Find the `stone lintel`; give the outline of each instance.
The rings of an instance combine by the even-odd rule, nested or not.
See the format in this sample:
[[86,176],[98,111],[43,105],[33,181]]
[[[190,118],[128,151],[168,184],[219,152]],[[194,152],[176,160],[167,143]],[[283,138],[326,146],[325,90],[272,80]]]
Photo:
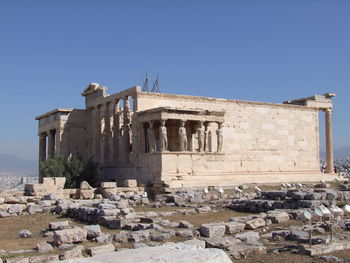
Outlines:
[[139,122],[143,122],[161,120],[168,120],[172,119],[179,120],[204,121],[203,122],[207,121],[214,122],[224,122],[225,111],[211,111],[199,109],[181,109],[166,107],[161,107],[152,109],[136,113],[138,114]]
[[57,108],[55,109],[40,115],[36,117],[35,116],[35,120],[39,120],[54,114],[58,112],[70,112],[74,110],[72,108],[68,109],[64,108]]
[[290,104],[304,106],[312,108],[315,108],[323,110],[328,109],[332,109],[333,105],[332,101],[332,97],[334,97],[337,95],[334,93],[326,93],[322,95],[314,95],[309,97],[298,99],[285,101],[282,103],[286,104]]

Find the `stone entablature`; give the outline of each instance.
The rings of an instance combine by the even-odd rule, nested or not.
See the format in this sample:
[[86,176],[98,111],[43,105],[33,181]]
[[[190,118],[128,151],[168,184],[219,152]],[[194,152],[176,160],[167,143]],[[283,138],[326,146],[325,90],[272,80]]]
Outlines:
[[[332,161],[332,143],[331,124],[332,98],[334,94],[329,93],[286,102],[282,104],[223,99],[145,92],[138,86],[111,95],[107,95],[107,88],[92,82],[82,93],[86,100],[86,110],[71,110],[64,119],[60,119],[58,129],[63,129],[62,136],[48,136],[54,129],[44,125],[39,125],[39,134],[47,134],[41,137],[40,160],[43,160],[55,152],[62,152],[67,155],[76,152],[82,155],[85,161],[92,160],[99,165],[100,180],[114,180],[137,179],[142,185],[149,182],[164,183],[171,185],[202,184],[213,184],[213,177],[218,179],[217,184],[227,184],[243,178],[246,173],[248,179],[251,174],[265,178],[267,173],[274,179],[296,173],[301,180],[308,175],[321,176],[319,168],[319,130],[318,111],[323,110],[326,114],[327,161]],[[54,151],[45,145],[47,140],[52,142],[53,138],[56,142]],[[42,115],[39,119],[50,118],[55,112]],[[327,172],[331,173],[332,165],[328,165]]]

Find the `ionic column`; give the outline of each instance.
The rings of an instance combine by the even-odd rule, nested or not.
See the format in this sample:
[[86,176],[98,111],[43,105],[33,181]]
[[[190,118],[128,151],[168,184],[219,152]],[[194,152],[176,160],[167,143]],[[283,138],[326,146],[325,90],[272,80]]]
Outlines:
[[59,128],[60,129],[56,129],[55,138],[55,153],[58,154],[63,152],[61,148],[62,137],[63,131],[63,130]]
[[94,162],[96,162],[98,161],[97,154],[97,135],[98,131],[97,126],[97,115],[98,117],[97,107],[92,107],[90,108],[91,112],[91,132],[92,136],[91,145],[91,157],[93,158]]
[[111,164],[113,162],[114,154],[114,106],[114,101],[113,101],[109,103],[108,112],[109,110],[108,117],[109,128],[108,131],[108,148],[109,156],[108,160]]
[[332,109],[329,108],[325,110],[325,118],[326,138],[326,154],[327,164],[326,173],[334,173],[333,152],[333,148],[332,129]]
[[111,126],[110,119],[110,102],[108,102],[104,105],[105,109],[104,120],[105,125],[104,130],[104,161],[106,162],[110,162],[110,140],[111,134],[110,130]]
[[100,162],[101,160],[101,117],[100,110],[101,106],[99,105],[98,107],[97,105],[95,109],[96,113],[96,117],[95,122],[94,124],[96,128],[95,139],[95,162]]
[[119,139],[120,133],[119,128],[120,130],[119,115],[119,107],[118,105],[119,101],[118,99],[114,101],[113,106],[113,147],[113,158],[114,162],[118,162],[119,156]]
[[126,157],[126,161],[128,161],[130,150],[130,121],[131,123],[130,114],[130,105],[129,98],[127,95],[124,99],[124,121],[123,125],[124,129],[124,153]]
[[46,160],[46,140],[47,134],[45,133],[41,133],[39,139],[39,161],[41,162]]
[[50,130],[48,133],[48,157],[50,158],[54,157],[55,151],[55,130]]
[[105,135],[106,130],[105,127],[106,129],[105,123],[106,125],[105,114],[105,105],[103,104],[101,105],[100,106],[99,115],[100,127],[99,132],[100,150],[100,162],[101,164],[104,163],[105,159],[105,141],[106,133]]
[[39,183],[42,183],[43,179],[42,174],[40,174],[40,164],[46,160],[46,140],[47,134],[45,133],[41,133],[39,136]]

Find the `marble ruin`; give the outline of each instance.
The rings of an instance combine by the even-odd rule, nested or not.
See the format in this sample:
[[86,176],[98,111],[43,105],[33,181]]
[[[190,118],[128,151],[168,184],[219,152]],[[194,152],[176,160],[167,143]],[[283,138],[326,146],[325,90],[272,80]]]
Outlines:
[[[68,155],[78,153],[85,162],[92,161],[98,165],[98,177],[100,182],[113,181],[122,182],[128,179],[136,179],[140,185],[166,186],[171,188],[184,187],[237,185],[243,183],[265,183],[291,181],[313,181],[333,179],[332,110],[332,97],[336,95],[329,93],[285,102],[280,104],[178,95],[148,92],[144,92],[137,86],[111,95],[107,94],[107,88],[93,82],[80,94],[85,97],[86,109],[67,109],[59,108],[35,117],[39,122],[38,130],[39,140],[39,160],[43,161],[57,153]],[[321,173],[319,165],[319,111],[325,111],[326,128],[327,168],[325,174]]]

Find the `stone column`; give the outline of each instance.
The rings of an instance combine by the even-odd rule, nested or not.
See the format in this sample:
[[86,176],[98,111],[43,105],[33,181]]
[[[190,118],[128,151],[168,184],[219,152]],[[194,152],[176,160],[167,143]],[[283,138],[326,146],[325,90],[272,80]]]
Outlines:
[[98,161],[97,156],[97,114],[97,107],[92,107],[90,108],[91,118],[91,156],[92,157],[94,162],[96,162]]
[[55,153],[58,154],[63,153],[61,148],[61,144],[62,140],[63,129],[58,128],[57,130],[56,128],[55,139]]
[[329,108],[325,110],[325,114],[326,142],[326,154],[327,164],[326,173],[334,173],[333,152],[333,148],[332,129],[332,109]]
[[120,133],[119,112],[119,105],[118,107],[119,101],[120,100],[116,99],[113,104],[113,159],[117,164],[119,157],[119,139]]
[[187,151],[188,149],[187,135],[186,131],[185,124],[186,121],[182,120],[180,121],[179,134],[179,151]]
[[54,157],[55,151],[55,130],[50,130],[48,133],[48,157],[50,158]]
[[95,110],[96,112],[96,121],[94,125],[96,126],[95,141],[95,162],[99,163],[101,158],[101,127],[100,110],[100,106],[96,106]]
[[131,120],[130,115],[130,107],[129,96],[126,96],[124,99],[124,114],[123,119],[124,123],[123,124],[124,132],[123,136],[124,134],[123,142],[124,140],[124,151],[125,161],[128,162],[129,162],[130,144],[130,124]]
[[111,135],[110,130],[111,126],[110,119],[110,102],[107,102],[104,106],[105,110],[104,115],[104,121],[105,125],[104,130],[104,161],[106,162],[110,162],[110,139]]
[[101,104],[100,106],[99,115],[100,127],[99,132],[100,150],[100,162],[102,165],[105,161],[105,141],[106,133],[105,135],[106,130],[105,123],[106,125],[105,114],[105,104]]
[[108,147],[109,157],[108,161],[111,163],[113,163],[114,153],[114,106],[114,101],[113,101],[109,103],[109,108],[108,106],[109,114],[108,112],[109,117],[108,120],[109,124],[108,135],[109,133],[108,140]]
[[39,162],[45,161],[46,159],[46,142],[47,134],[45,133],[41,133],[39,139]]
[[43,178],[41,173],[40,175],[40,164],[46,160],[46,143],[47,133],[41,133],[39,136],[39,183],[41,183],[43,182]]

